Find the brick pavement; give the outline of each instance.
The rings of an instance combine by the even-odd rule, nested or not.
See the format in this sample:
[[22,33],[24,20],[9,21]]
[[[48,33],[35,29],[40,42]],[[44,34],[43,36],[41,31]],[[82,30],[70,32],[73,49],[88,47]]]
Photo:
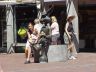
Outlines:
[[35,63],[33,62],[33,58],[31,59],[32,63],[28,64],[24,64],[25,58],[24,59],[24,54],[22,53],[16,53],[14,54],[0,54],[0,64],[2,68],[4,71],[5,72],[96,72],[96,53],[79,53],[78,55],[78,59],[74,60],[69,60],[65,62],[57,62],[43,63]]

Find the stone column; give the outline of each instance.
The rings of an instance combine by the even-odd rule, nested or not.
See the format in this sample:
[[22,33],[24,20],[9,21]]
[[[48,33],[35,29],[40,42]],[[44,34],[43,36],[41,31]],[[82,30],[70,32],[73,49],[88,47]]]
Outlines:
[[78,0],[73,0],[75,13],[76,17],[73,22],[74,24],[74,30],[76,34],[77,32],[76,36],[79,43],[79,29],[78,16]]
[[13,32],[13,11],[11,5],[6,5],[6,17],[7,29],[7,52],[8,52],[12,45],[14,41]]

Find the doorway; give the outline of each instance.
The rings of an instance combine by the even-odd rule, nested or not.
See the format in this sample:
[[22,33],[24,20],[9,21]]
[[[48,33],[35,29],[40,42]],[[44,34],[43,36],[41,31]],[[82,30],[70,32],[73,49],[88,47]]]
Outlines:
[[[83,40],[84,41],[84,45],[83,48],[80,48],[81,51],[85,51],[88,52],[86,51],[91,52],[96,52],[96,5],[81,5],[83,6],[79,6],[79,27],[80,31],[79,29],[80,33],[79,31],[80,35],[80,40]],[[81,42],[80,44],[82,44]]]
[[16,23],[15,21],[16,25],[13,26],[16,26],[16,42],[19,43],[25,43],[27,39],[27,38],[22,39],[17,33],[20,27],[22,26],[26,28],[27,28],[28,23],[31,22],[33,23],[34,20],[37,16],[37,11],[36,4],[32,4],[34,3],[30,4],[29,3],[27,4],[18,4],[13,6],[15,18]]
[[6,6],[2,6],[4,5],[0,6],[0,50],[5,51],[3,50],[7,49],[7,36],[6,23]]

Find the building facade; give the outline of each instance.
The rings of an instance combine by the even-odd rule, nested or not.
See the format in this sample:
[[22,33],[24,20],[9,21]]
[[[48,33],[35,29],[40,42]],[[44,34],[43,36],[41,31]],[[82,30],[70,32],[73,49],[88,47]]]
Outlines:
[[[36,1],[39,1],[39,0],[13,0],[15,1],[11,0],[3,0],[1,1],[0,2],[0,10],[2,10],[0,14],[1,14],[0,17],[0,24],[1,30],[0,35],[2,38],[0,45],[0,47],[7,47],[7,53],[12,47],[13,46],[15,45],[20,46],[24,46],[26,41],[27,40],[23,40],[18,36],[17,32],[20,26],[23,25],[26,27],[26,26],[29,21],[33,21],[37,16],[38,11],[37,10],[37,6]],[[95,24],[96,6],[95,8],[96,4],[96,1],[94,0],[90,1],[92,0],[73,0],[74,2],[75,8],[78,15],[77,19],[73,22],[75,23],[74,27],[75,31],[77,34],[77,38],[79,42],[80,43],[79,48],[92,48],[92,45],[94,49],[96,47],[95,40]],[[59,25],[60,27],[60,31],[62,40],[62,44],[64,44],[63,36],[64,34],[64,27],[66,23],[66,19],[67,15],[66,11],[67,9],[66,2],[69,0],[41,0],[40,1],[44,1],[44,4],[43,4],[46,10],[48,10],[48,7],[49,9],[51,5],[54,5],[54,8],[51,14],[49,15],[55,15],[57,18],[60,25]],[[78,21],[78,19],[79,20],[79,24]],[[63,12],[63,16],[62,14]],[[64,17],[61,17],[62,16]],[[79,16],[79,19],[78,18]]]
[[95,40],[96,36],[96,29],[95,31],[96,25],[95,27],[96,21],[96,17],[95,19],[96,13],[96,1],[94,0],[90,1],[92,0],[79,0],[79,8],[78,6],[79,10],[78,8],[79,18],[79,29],[80,43],[80,48],[86,48],[86,52],[87,50],[90,51],[95,51],[96,47],[96,38]]

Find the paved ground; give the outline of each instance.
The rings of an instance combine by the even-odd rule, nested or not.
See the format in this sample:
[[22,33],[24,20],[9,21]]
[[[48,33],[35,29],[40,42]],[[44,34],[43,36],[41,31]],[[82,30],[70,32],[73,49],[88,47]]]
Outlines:
[[31,59],[32,63],[28,64],[24,64],[25,58],[24,59],[24,54],[22,53],[17,53],[13,54],[0,54],[0,64],[4,72],[96,72],[96,53],[79,53],[78,55],[78,59],[76,60],[69,60],[66,62],[58,62],[44,63],[40,64],[42,63],[33,63],[33,59],[32,57],[32,61]]

